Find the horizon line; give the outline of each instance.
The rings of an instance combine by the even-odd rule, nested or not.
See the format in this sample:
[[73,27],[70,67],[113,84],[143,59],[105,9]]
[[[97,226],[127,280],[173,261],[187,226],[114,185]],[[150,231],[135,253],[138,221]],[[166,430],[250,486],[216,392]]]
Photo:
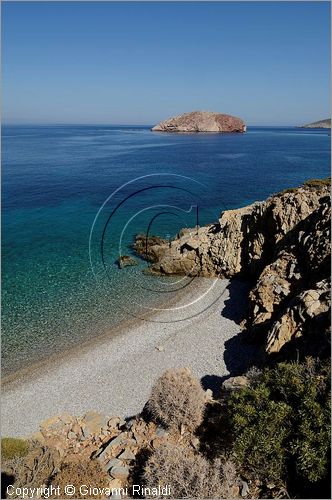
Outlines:
[[[145,123],[146,124],[128,123],[117,123],[95,122],[90,123],[86,122],[81,123],[79,122],[6,122],[2,122],[0,126],[96,126],[129,127],[127,126],[136,127],[154,127],[155,123],[151,124]],[[268,124],[270,125],[262,124],[247,124],[247,127],[299,127],[304,126],[297,124]],[[325,117],[325,119],[317,120],[315,121],[322,121],[330,119]],[[316,123],[314,122],[306,122],[305,125],[311,123]]]

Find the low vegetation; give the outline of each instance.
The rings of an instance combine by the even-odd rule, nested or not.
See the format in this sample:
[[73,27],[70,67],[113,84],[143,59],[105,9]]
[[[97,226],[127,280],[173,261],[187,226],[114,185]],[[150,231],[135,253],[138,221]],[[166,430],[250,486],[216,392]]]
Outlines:
[[29,444],[26,440],[6,437],[1,439],[1,455],[3,460],[26,456],[29,450]]
[[[44,446],[37,442],[28,442],[28,452],[23,456],[13,456],[2,461],[2,480],[3,484],[13,484],[19,488],[28,487],[33,488],[37,488],[43,485],[48,485],[56,472],[59,468],[60,464],[60,458],[59,454],[55,449]],[[9,498],[20,498],[14,492]]]
[[[173,498],[329,498],[330,442],[330,364],[307,357],[304,363],[281,363],[273,367],[249,370],[246,377],[240,377],[244,383],[225,386],[218,400],[208,400],[199,382],[188,369],[167,370],[155,383],[148,403],[149,413],[138,417],[128,426],[119,419],[116,429],[111,423],[110,432],[113,440],[103,434],[98,446],[98,436],[92,436],[90,443],[82,443],[82,435],[63,453],[43,444],[4,439],[2,445],[5,469],[8,481],[16,486],[60,486],[61,491],[67,483],[76,486],[76,498],[82,498],[79,488],[82,484],[99,488],[101,498],[103,489],[116,482],[109,465],[110,457],[100,460],[100,449],[106,450],[117,436],[122,438],[112,450],[112,460],[116,463],[124,456],[121,469],[128,471],[124,482],[143,484],[148,496],[157,485],[170,487]],[[64,433],[57,436],[53,427],[51,441],[59,446],[59,439]],[[123,441],[132,449],[125,455]],[[160,428],[161,423],[166,429]]]
[[319,188],[323,186],[330,186],[331,184],[331,179],[329,176],[328,178],[322,179],[310,179],[306,181],[305,181],[303,185],[310,188]]
[[238,488],[232,491],[231,486],[236,485],[237,477],[235,466],[231,463],[227,463],[222,467],[220,461],[209,461],[201,454],[182,444],[169,444],[167,443],[156,450],[148,460],[144,469],[143,479],[146,486],[152,488],[159,484],[169,486],[173,498],[232,498],[234,491],[238,493]]
[[245,471],[266,483],[275,481],[280,484],[302,482],[316,483],[325,478],[329,467],[330,433],[330,390],[328,366],[309,359],[304,364],[294,363],[281,363],[277,368],[264,370],[254,384],[232,394],[228,402],[228,412],[231,431],[234,436],[234,453],[238,462]]
[[[60,471],[54,477],[51,483],[56,489],[57,486],[62,493],[64,490],[65,486],[69,484],[75,486],[75,498],[87,498],[86,489],[90,487],[95,488],[93,498],[104,498],[103,490],[109,487],[110,477],[102,467],[98,461],[92,460],[87,456],[83,457],[77,455],[73,455],[66,458],[66,460],[62,463]],[[81,485],[85,485],[84,491],[80,491]]]
[[181,425],[190,430],[194,430],[202,423],[205,406],[205,393],[200,383],[186,367],[179,369],[166,371],[154,384],[148,404],[148,408],[154,418],[160,423],[169,428],[175,428],[179,429]]
[[[235,462],[239,475],[256,488],[255,493],[260,490],[260,495],[276,497],[286,490],[295,496],[300,495],[304,497],[306,491],[316,492],[324,497],[324,482],[328,477],[330,466],[330,375],[329,364],[307,358],[305,363],[282,363],[273,368],[251,370],[248,374],[249,385],[232,392],[220,402],[214,402],[214,411],[207,411],[201,428],[213,430],[213,440],[210,432],[208,445],[203,442],[208,436],[201,431],[199,453],[188,452],[184,445],[185,439],[180,439],[176,445],[161,448],[151,455],[145,467],[144,477],[147,484],[155,483],[172,484],[178,499],[188,496],[197,497],[230,498],[240,481],[225,480],[219,463]],[[170,394],[168,381],[176,379],[176,385],[171,384],[172,390],[185,395],[193,404],[189,415],[194,415],[194,401],[188,396],[194,383],[181,385],[182,377],[176,372],[168,372],[157,383],[159,401]],[[172,415],[178,425],[187,409],[185,399],[177,397],[176,418]],[[205,490],[204,478],[209,477],[210,486]]]

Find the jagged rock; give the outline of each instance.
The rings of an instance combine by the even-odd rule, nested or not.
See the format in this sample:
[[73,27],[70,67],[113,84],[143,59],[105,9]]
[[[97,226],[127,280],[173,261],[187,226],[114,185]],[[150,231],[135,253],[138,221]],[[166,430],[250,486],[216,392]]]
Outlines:
[[117,263],[119,268],[122,269],[125,267],[131,266],[135,266],[138,264],[136,260],[132,257],[127,255],[123,255],[118,258]]
[[[299,296],[306,290],[315,290],[315,282],[325,280],[330,275],[330,226],[331,214],[329,188],[324,182],[312,182],[307,185],[272,196],[265,201],[256,203],[236,210],[229,210],[222,213],[217,223],[211,225],[180,231],[176,239],[167,245],[163,242],[153,246],[154,261],[150,267],[152,273],[169,275],[176,274],[191,276],[226,277],[242,276],[255,282],[249,294],[249,305],[245,327],[253,339],[257,332],[263,332],[267,339],[265,347],[268,354],[278,352],[284,345],[303,334],[303,322],[307,321],[308,325],[315,329],[316,322],[306,320],[320,317],[329,306],[328,300],[321,311],[322,297],[321,292]],[[297,296],[302,305],[294,305],[293,301]],[[304,328],[306,335],[309,330]]]
[[229,115],[218,113],[202,111],[194,111],[173,117],[161,122],[152,128],[152,131],[171,132],[212,132],[216,133],[227,132],[246,132],[246,126],[244,121],[239,118]]
[[305,334],[309,338],[311,332],[316,333],[316,339],[321,337],[322,333],[326,328],[326,324],[329,323],[330,297],[330,287],[329,280],[326,279],[316,284],[317,289],[312,289],[306,290],[295,297],[273,324],[268,334],[265,348],[268,354],[279,352],[284,345],[288,343],[293,339],[297,339],[301,337]]
[[141,257],[150,262],[157,262],[162,256],[165,251],[169,246],[169,241],[165,239],[160,238],[157,236],[148,236],[143,234],[136,235],[134,244],[132,245],[136,253]]
[[[199,228],[195,228],[180,234],[170,245],[160,244],[158,251],[154,244],[154,252],[155,260],[151,267],[154,272],[165,274],[186,274],[190,276],[225,277],[231,277],[239,274],[253,276],[257,276],[272,258],[277,246],[281,246],[286,234],[290,233],[298,224],[319,208],[329,189],[324,186],[320,189],[300,188],[293,192],[283,193],[273,196],[264,202],[255,203],[246,207],[235,210],[229,210],[222,213],[218,223]],[[303,248],[310,243],[303,239]]]

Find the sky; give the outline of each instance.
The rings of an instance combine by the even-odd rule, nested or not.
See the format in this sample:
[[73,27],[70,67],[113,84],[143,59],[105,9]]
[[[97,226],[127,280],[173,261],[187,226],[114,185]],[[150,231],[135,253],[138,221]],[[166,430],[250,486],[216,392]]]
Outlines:
[[297,125],[330,117],[330,2],[172,2],[168,3],[118,2],[2,2],[2,123],[149,124],[154,124],[165,118],[188,111],[203,110],[232,114],[241,117],[250,125]]

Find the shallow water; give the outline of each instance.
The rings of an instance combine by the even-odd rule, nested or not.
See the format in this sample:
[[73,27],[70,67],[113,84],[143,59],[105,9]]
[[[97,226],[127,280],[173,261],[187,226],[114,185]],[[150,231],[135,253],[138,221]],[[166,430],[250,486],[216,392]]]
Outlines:
[[42,358],[49,353],[60,351],[108,330],[120,321],[133,315],[140,317],[161,302],[174,296],[174,291],[186,284],[183,279],[151,278],[141,273],[146,263],[140,262],[138,266],[119,270],[114,262],[119,254],[130,254],[128,246],[137,232],[144,232],[151,223],[150,232],[170,239],[181,227],[203,224],[216,220],[222,209],[240,207],[288,187],[296,186],[309,178],[328,176],[330,167],[330,132],[325,130],[310,130],[291,128],[249,128],[246,134],[219,135],[215,134],[178,135],[153,133],[145,127],[73,126],[7,126],[2,129],[3,151],[3,289],[2,352],[4,373],[8,373]]

